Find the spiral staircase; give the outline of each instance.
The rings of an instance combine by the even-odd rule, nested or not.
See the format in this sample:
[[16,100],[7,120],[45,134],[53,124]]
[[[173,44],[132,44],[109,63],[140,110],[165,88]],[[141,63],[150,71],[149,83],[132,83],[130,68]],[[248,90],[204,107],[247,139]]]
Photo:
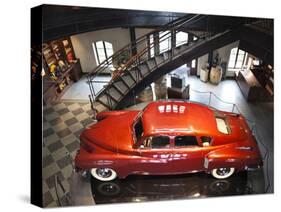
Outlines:
[[[195,34],[189,33],[189,37],[188,42],[180,43],[176,43],[176,33],[183,31],[185,26],[195,23],[205,17],[202,15],[187,15],[171,22],[162,27],[139,38],[133,42],[127,45],[115,53],[96,67],[92,72],[88,74],[88,81],[91,93],[89,97],[92,102],[98,102],[110,110],[123,108],[127,105],[128,100],[163,75],[186,63],[211,51],[217,49],[230,43],[242,39],[241,30],[247,26],[231,28],[217,33],[205,31]],[[108,71],[109,69],[113,70],[111,80],[105,84],[101,90],[96,91],[93,83],[98,83],[97,77]],[[170,46],[160,52],[159,46],[169,39]]]

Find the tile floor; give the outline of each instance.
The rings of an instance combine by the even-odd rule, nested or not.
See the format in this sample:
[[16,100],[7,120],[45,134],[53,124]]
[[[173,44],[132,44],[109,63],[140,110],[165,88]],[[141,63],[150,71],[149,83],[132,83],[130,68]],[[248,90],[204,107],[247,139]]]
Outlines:
[[59,102],[51,105],[45,106],[43,112],[44,116],[43,133],[44,138],[43,141],[43,203],[44,207],[51,207],[58,206],[57,196],[55,190],[55,176],[57,175],[67,193],[69,190],[69,179],[71,175],[73,167],[72,166],[72,162],[76,152],[79,147],[79,136],[84,127],[93,122],[91,117],[92,111],[89,103],[81,102]]

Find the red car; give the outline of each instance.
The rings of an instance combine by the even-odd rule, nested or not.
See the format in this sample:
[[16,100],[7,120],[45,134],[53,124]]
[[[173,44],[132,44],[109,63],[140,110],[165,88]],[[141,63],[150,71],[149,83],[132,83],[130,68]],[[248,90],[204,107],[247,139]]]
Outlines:
[[122,179],[129,175],[135,174],[140,175],[164,175],[203,172],[209,173],[214,177],[218,179],[228,178],[236,172],[260,167],[263,163],[257,143],[251,131],[242,115],[227,112],[219,111],[201,104],[182,101],[160,101],[151,103],[142,111],[112,111],[102,112],[97,115],[98,122],[83,131],[80,136],[81,143],[75,159],[76,170],[89,171],[94,178],[103,181],[109,181],[118,177]]

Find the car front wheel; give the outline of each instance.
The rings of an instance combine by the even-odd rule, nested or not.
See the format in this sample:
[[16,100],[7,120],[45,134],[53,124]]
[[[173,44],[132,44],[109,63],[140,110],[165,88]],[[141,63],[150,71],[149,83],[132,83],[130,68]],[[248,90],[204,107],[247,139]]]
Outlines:
[[225,179],[233,175],[235,171],[235,168],[216,168],[218,169],[213,169],[211,172],[212,176],[217,179]]
[[114,180],[117,176],[116,172],[112,169],[108,168],[92,168],[90,171],[91,175],[95,178],[101,181],[109,181]]

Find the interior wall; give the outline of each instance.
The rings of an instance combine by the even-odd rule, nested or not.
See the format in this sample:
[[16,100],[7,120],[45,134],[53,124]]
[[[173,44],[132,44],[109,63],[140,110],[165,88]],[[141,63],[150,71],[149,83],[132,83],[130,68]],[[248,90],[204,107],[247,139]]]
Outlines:
[[[137,39],[142,36],[151,32],[155,30],[156,29],[146,28],[135,28],[136,38]],[[147,42],[143,43],[140,45],[138,45],[137,50],[139,52],[145,48],[147,47],[147,43],[145,43]],[[148,55],[144,54],[144,58],[145,57]]]
[[235,72],[233,71],[228,70],[228,65],[230,53],[232,48],[238,47],[239,45],[239,41],[235,41],[237,42],[234,42],[221,48],[217,49],[213,51],[213,59],[215,58],[217,53],[219,54],[219,58],[221,58],[221,62],[225,62],[227,63],[226,68],[227,66],[226,72],[226,76],[234,76]]
[[114,29],[110,29],[94,31],[80,34],[71,36],[71,39],[75,53],[76,57],[80,58],[81,66],[83,73],[86,73],[92,71],[97,65],[92,45],[94,42],[102,40],[105,41],[112,43],[114,52],[118,51],[120,49],[129,43],[130,43],[130,34],[129,29],[119,28],[112,28]]
[[200,75],[200,71],[202,67],[203,68],[207,66],[205,65],[209,62],[208,61],[209,54],[208,53],[202,56],[197,59],[197,75]]
[[[213,51],[213,61],[215,58],[217,53],[219,54],[219,58],[221,58],[221,62],[226,62],[227,64],[226,68],[227,67],[228,67],[229,58],[231,50],[231,49],[239,46],[239,41],[237,41],[232,43],[222,47],[222,48],[217,49]],[[208,54],[206,54],[198,58],[197,65],[197,75],[200,75],[200,71],[202,67],[205,67],[207,62],[208,62]],[[234,76],[235,72],[232,71],[227,68],[226,72],[226,76],[230,76],[228,77]]]

